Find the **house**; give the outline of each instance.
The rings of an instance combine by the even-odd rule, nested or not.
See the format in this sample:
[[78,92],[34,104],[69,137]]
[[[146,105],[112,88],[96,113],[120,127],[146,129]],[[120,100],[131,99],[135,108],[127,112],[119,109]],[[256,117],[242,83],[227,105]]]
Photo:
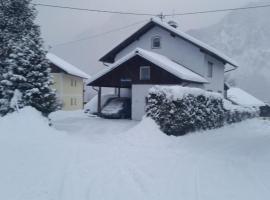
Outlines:
[[84,80],[90,78],[90,76],[85,73],[74,66],[53,54],[52,53],[48,53],[46,57],[50,62],[51,74],[53,78],[54,83],[52,88],[56,89],[57,96],[62,105],[62,109],[65,110],[74,110],[83,109],[84,89]]
[[123,91],[128,91],[130,97],[132,101],[132,119],[136,120],[140,120],[144,114],[145,104],[145,99],[148,93],[149,88],[155,85],[178,85],[202,88],[209,91],[219,92],[224,95],[224,73],[236,69],[239,65],[231,59],[215,49],[204,43],[194,38],[179,30],[176,23],[171,21],[168,23],[158,19],[152,19],[101,58],[100,61],[109,66],[93,77],[88,85],[99,87],[101,92],[102,87],[118,88],[119,97]]
[[244,106],[247,107],[259,107],[267,105],[262,101],[250,94],[242,89],[235,87],[230,87],[227,92],[228,94],[228,99],[232,102],[238,105]]

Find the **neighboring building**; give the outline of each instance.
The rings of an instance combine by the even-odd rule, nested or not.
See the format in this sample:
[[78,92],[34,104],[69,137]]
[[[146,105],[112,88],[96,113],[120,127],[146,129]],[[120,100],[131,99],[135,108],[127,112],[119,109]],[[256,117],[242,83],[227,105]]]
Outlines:
[[239,67],[234,61],[213,48],[177,29],[177,24],[171,22],[167,23],[157,19],[151,19],[149,22],[121,43],[99,60],[104,63],[110,63],[109,67],[91,79],[89,86],[122,88],[119,92],[121,95],[123,88],[126,90],[128,90],[132,99],[132,119],[140,120],[144,114],[145,102],[145,98],[150,87],[154,85],[179,85],[193,87],[198,87],[210,91],[218,92],[224,94],[224,73]]
[[248,93],[242,89],[235,87],[230,87],[227,92],[228,93],[228,97],[227,98],[232,102],[238,105],[244,106],[247,107],[259,107],[267,105],[262,101],[252,95]]
[[47,55],[47,59],[50,61],[51,73],[53,77],[54,83],[53,88],[56,89],[57,95],[58,98],[62,105],[62,109],[65,110],[74,110],[83,109],[84,89],[84,79],[88,79],[91,77],[74,66],[53,54],[49,53]]

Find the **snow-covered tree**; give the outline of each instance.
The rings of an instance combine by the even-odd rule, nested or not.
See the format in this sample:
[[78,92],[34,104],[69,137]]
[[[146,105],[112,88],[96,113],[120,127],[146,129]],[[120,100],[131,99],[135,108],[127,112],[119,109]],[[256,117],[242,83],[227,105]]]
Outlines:
[[40,36],[40,27],[34,23],[36,15],[36,11],[30,0],[0,0],[0,64],[0,115],[4,115],[15,110],[15,109],[11,102],[14,96],[15,91],[20,93],[21,95],[20,103],[18,104],[19,108],[26,106],[32,106],[46,115],[58,108],[55,92],[51,89],[52,79],[50,75],[50,70],[48,62],[46,59],[46,52],[43,48],[43,41]]

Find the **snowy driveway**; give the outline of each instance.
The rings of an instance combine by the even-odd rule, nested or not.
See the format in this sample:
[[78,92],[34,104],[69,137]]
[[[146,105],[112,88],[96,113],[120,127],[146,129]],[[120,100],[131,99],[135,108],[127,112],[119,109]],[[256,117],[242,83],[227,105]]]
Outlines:
[[[69,133],[55,131],[48,134],[49,129],[44,129],[46,134],[38,133],[42,124],[34,126],[30,124],[24,127],[32,130],[32,134],[18,135],[17,139],[9,140],[9,134],[0,137],[0,154],[2,162],[0,166],[0,199],[11,200],[107,200],[139,200],[173,200],[177,199],[192,200],[239,200],[270,199],[270,121],[264,121],[260,119],[249,120],[241,123],[215,130],[193,134],[177,138],[163,135],[151,120],[147,119],[140,123],[128,121],[107,120],[87,117],[78,112],[71,113],[58,113],[53,116],[53,123],[55,128]],[[6,126],[9,130],[16,131],[12,124],[4,123],[0,121],[0,126]],[[25,124],[25,116],[14,120],[18,125]]]
[[[180,138],[168,137],[160,133],[151,121],[146,121],[126,133],[129,128],[133,127],[137,123],[130,121],[104,120],[96,118],[80,120],[69,118],[55,121],[55,127],[69,132],[77,127],[79,134],[87,137],[87,147],[78,146],[75,165],[66,182],[66,190],[64,199],[99,199],[186,199],[238,199],[270,199],[270,122],[261,120],[251,120],[207,133],[187,136]],[[69,129],[65,124],[69,122]]]

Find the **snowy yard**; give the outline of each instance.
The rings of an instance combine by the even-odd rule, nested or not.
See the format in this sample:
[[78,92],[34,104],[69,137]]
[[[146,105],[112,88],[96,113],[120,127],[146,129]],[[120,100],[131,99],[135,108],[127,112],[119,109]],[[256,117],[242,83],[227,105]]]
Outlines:
[[82,112],[59,112],[52,115],[54,127],[50,128],[42,117],[32,109],[26,108],[19,114],[12,114],[0,120],[0,156],[1,160],[0,171],[0,199],[11,200],[100,200],[142,199],[151,200],[165,199],[204,200],[239,200],[270,199],[270,121],[259,119],[250,120],[215,130],[193,134],[182,137],[169,137],[159,131],[155,124],[151,120],[147,119],[140,123],[126,120],[108,120],[85,116]]

